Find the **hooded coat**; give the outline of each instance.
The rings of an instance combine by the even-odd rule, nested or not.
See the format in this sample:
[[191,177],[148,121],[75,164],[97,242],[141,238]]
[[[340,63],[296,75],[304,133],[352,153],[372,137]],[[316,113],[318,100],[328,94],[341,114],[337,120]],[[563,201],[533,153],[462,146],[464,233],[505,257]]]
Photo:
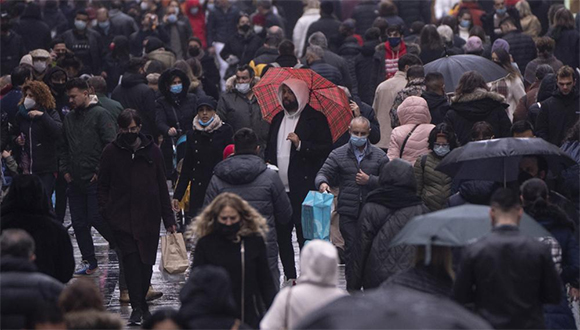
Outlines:
[[406,161],[414,164],[416,159],[422,155],[428,153],[428,137],[431,131],[435,126],[431,122],[431,117],[427,103],[423,98],[416,96],[410,96],[398,107],[397,112],[401,126],[394,128],[391,134],[391,139],[388,150],[388,154],[389,159],[401,158]]
[[[181,290],[179,296],[181,306],[179,313],[187,323],[187,329],[231,329],[238,318],[236,312],[236,303],[232,294],[232,283],[228,274],[224,268],[208,265],[195,268],[189,278]],[[239,328],[245,329],[248,325],[243,325]]]
[[50,28],[42,19],[41,10],[40,6],[36,4],[26,6],[19,20],[19,24],[15,30],[21,36],[24,43],[26,53],[38,49],[50,50],[51,39],[52,40]]
[[499,94],[487,91],[483,89],[476,89],[474,92],[454,97],[449,110],[446,115],[446,122],[452,126],[456,134],[461,145],[464,145],[470,141],[470,132],[474,124],[479,121],[485,121],[493,127],[495,138],[507,137],[510,136],[511,122],[506,111],[508,106],[505,102],[505,98]]
[[580,118],[580,96],[576,87],[567,95],[563,95],[559,89],[549,98],[541,103],[541,108],[536,121],[536,135],[557,146],[561,145],[568,131]]
[[285,288],[278,293],[271,307],[260,324],[260,329],[297,329],[298,324],[304,317],[337,299],[346,296],[346,292],[338,287],[338,257],[336,249],[330,243],[319,240],[314,240],[309,242],[302,251],[300,261],[301,274],[297,281],[297,285]]
[[[338,148],[333,150],[318,173],[315,180],[315,184],[318,189],[322,183],[326,183],[332,187],[339,187],[339,192],[338,201],[336,210],[339,214],[355,218],[359,216],[361,207],[369,192],[379,187],[379,175],[389,160],[381,149],[372,145],[367,140],[364,157],[359,163],[355,155],[353,145],[348,143]],[[361,170],[369,176],[369,181],[367,185],[358,185],[356,182],[356,176]]]
[[35,252],[36,258],[34,262],[39,272],[46,274],[65,284],[72,278],[75,267],[73,248],[70,237],[63,225],[57,221],[41,181],[38,177],[31,175],[21,175],[14,178],[11,187],[2,204],[0,227],[2,231],[8,229],[22,229],[31,235],[35,242],[36,248]]
[[268,168],[263,159],[255,155],[245,154],[236,154],[215,165],[213,176],[206,191],[204,206],[209,205],[214,198],[225,192],[231,192],[240,196],[259,212],[267,221],[269,229],[266,239],[269,265],[275,279],[279,278],[278,259],[278,249],[276,225],[289,223],[292,217],[292,206],[277,172]]
[[429,153],[418,158],[414,166],[414,170],[417,183],[417,192],[431,212],[443,209],[446,206],[447,200],[451,194],[452,183],[452,179],[442,172],[436,170],[436,168],[442,160],[443,158],[438,157],[434,152],[429,152]]
[[446,95],[440,95],[436,93],[428,91],[423,91],[421,95],[427,102],[432,119],[431,118],[431,123],[435,125],[444,122],[446,114],[450,107],[448,99]]
[[24,258],[17,258],[10,256],[3,256],[0,262],[0,289],[3,293],[0,297],[0,312],[1,320],[0,324],[3,329],[23,329],[27,327],[29,323],[37,314],[39,309],[44,307],[47,304],[56,304],[59,296],[63,289],[63,284],[51,277],[36,271],[36,266]]
[[147,80],[144,75],[136,73],[124,73],[120,83],[112,92],[111,98],[121,103],[124,109],[128,108],[137,110],[142,119],[142,126],[141,133],[148,135],[157,136],[157,129],[155,123],[155,93],[148,85]]
[[396,273],[411,268],[415,250],[413,246],[404,245],[390,248],[390,242],[413,217],[427,213],[428,209],[417,195],[417,186],[412,166],[401,160],[394,159],[383,168],[379,180],[382,187],[375,190],[368,195],[359,220],[359,228],[356,241],[346,273],[347,289],[357,291],[362,287],[366,290],[378,287],[384,281]]
[[[135,151],[122,140],[119,135],[116,140],[106,146],[101,157],[98,185],[98,194],[99,208],[104,219],[109,225],[114,235],[117,239],[117,243],[123,252],[139,252],[142,262],[149,265],[155,265],[160,229],[160,219],[162,219],[166,228],[175,224],[175,220],[170,201],[166,180],[162,154],[157,145],[153,143],[152,138],[140,134],[141,144]],[[125,240],[130,237],[137,243],[138,251],[132,251],[134,244],[128,244],[131,249],[123,249]]]
[[58,88],[52,83],[52,76],[60,72],[66,77],[66,71],[58,66],[56,66],[47,70],[46,74],[44,75],[43,82],[51,89],[51,93],[55,99],[56,106],[55,109],[59,116],[62,123],[66,115],[70,110],[68,96],[66,90],[66,83]]

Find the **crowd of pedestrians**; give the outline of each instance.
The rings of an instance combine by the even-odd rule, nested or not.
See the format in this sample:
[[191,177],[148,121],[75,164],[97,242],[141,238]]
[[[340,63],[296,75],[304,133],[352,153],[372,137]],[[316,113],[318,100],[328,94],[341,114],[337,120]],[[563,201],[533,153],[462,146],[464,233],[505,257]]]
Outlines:
[[[580,5],[577,0],[311,0],[293,1],[271,0],[0,0],[0,88],[2,173],[0,257],[1,328],[121,329],[124,325],[119,316],[106,311],[99,290],[87,279],[100,273],[91,231],[94,227],[118,257],[120,300],[131,305],[129,324],[149,329],[270,329],[383,327],[389,321],[401,328],[443,327],[568,329],[577,327],[579,291],[580,149]],[[492,231],[463,247],[432,244],[391,244],[412,219],[465,204],[488,205]],[[150,311],[148,301],[163,295],[150,285],[160,238],[162,232],[183,233],[191,250],[191,271],[179,297],[181,308]],[[491,180],[498,168],[481,168],[481,173],[453,175],[441,168],[470,147],[512,138],[544,141],[570,162],[562,169],[548,155],[531,153],[512,160],[518,149],[503,153],[503,181]],[[305,238],[302,203],[311,191],[336,195],[328,241]],[[547,233],[539,240],[528,236],[525,212]],[[65,224],[67,213],[82,258],[75,263],[72,243]],[[339,264],[345,267],[346,291],[338,288]],[[454,58],[462,65],[439,71],[441,63]],[[339,102],[341,115],[333,119],[329,102]],[[264,91],[282,71],[289,74],[270,90]],[[336,94],[314,94],[320,84]],[[421,312],[412,303],[425,300]],[[491,80],[488,71],[503,73]],[[460,72],[467,63],[480,63]],[[380,320],[392,312],[393,320]],[[293,248],[294,234],[300,251]]]

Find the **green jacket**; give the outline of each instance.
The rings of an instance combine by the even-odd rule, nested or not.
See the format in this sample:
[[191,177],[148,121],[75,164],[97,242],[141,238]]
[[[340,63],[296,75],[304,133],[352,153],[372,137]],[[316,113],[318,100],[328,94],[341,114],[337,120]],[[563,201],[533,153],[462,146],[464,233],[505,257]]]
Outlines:
[[[445,208],[447,201],[451,194],[452,179],[443,173],[435,170],[435,169],[442,159],[435,156],[432,151],[418,158],[415,163],[414,169],[417,185],[417,192],[431,212],[433,212]],[[426,157],[424,161],[422,157]]]
[[114,100],[113,100],[106,96],[101,94],[97,94],[98,100],[98,101],[103,108],[105,108],[114,118],[116,124],[117,120],[117,119],[120,114],[124,109],[122,105],[118,102]]
[[111,114],[95,100],[85,109],[76,109],[67,114],[64,120],[63,128],[64,136],[59,166],[59,170],[63,174],[69,173],[72,177],[73,182],[81,187],[86,187],[89,183],[94,174],[98,174],[98,169],[102,152],[105,146],[116,138],[116,122]]

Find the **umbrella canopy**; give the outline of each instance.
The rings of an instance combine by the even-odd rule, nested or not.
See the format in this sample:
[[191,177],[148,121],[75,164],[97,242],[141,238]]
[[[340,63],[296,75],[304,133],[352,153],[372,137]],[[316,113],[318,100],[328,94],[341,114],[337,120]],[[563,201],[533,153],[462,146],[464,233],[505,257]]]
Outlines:
[[577,163],[560,149],[554,145],[540,138],[501,138],[489,140],[471,142],[460,148],[456,148],[442,160],[436,169],[458,180],[482,180],[502,182],[516,181],[519,173],[519,164],[522,157],[527,156],[542,156],[548,163],[548,167],[552,172],[557,173],[566,168],[574,165]]
[[263,119],[270,123],[275,115],[283,110],[278,97],[279,86],[287,79],[299,79],[307,83],[310,92],[309,101],[309,105],[316,110],[321,112],[326,116],[334,142],[347,131],[353,116],[346,93],[335,85],[310,69],[276,68],[271,68],[267,72],[254,87],[253,90],[259,103]]
[[[462,246],[491,232],[492,228],[489,216],[490,206],[485,206],[469,204],[446,209],[413,218],[393,239],[390,246],[394,246],[402,244],[415,245]],[[548,232],[541,225],[528,215],[524,214],[520,222],[520,231],[524,234],[534,237],[542,237],[553,236]]]
[[472,71],[476,71],[481,74],[486,82],[492,82],[504,77],[508,74],[504,69],[495,63],[481,56],[471,55],[455,55],[453,56],[447,56],[429,63],[424,66],[425,73],[439,72],[444,76],[445,86],[445,91],[449,93],[453,92],[458,84],[461,77],[465,72]]

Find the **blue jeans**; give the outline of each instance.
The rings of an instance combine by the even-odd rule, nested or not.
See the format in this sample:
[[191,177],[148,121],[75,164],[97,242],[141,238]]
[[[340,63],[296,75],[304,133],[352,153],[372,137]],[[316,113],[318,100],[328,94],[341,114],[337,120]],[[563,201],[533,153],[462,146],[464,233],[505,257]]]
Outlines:
[[82,255],[83,260],[88,261],[91,266],[96,266],[97,264],[91,231],[91,227],[94,227],[112,246],[113,244],[111,231],[100,215],[99,210],[97,196],[97,184],[93,183],[84,189],[80,188],[73,184],[68,185],[67,193],[69,200],[69,205],[72,224],[78,245]]

